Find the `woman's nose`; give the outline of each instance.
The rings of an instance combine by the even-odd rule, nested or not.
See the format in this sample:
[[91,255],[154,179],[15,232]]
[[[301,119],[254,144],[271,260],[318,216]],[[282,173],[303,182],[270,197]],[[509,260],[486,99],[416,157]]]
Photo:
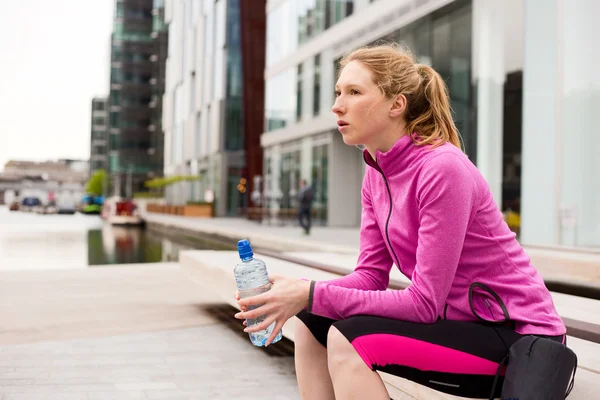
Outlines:
[[332,107],[332,112],[336,114],[341,114],[344,112],[344,108],[342,106],[338,97],[334,103],[334,104]]

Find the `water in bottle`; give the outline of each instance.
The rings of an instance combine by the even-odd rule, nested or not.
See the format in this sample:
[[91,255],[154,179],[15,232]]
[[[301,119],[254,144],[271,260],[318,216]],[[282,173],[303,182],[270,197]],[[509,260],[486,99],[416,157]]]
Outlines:
[[[241,299],[251,297],[269,291],[271,287],[265,263],[261,260],[254,258],[253,252],[250,244],[248,240],[240,240],[238,243],[238,251],[241,261],[234,269],[234,273],[237,286]],[[268,328],[261,331],[249,334],[251,342],[256,346],[264,346],[274,329],[275,323],[274,321]],[[267,317],[263,315],[253,319],[247,319],[246,322],[248,327],[261,323]],[[279,341],[282,336],[281,330],[275,338],[272,343]],[[259,307],[259,305],[249,307],[249,310]]]

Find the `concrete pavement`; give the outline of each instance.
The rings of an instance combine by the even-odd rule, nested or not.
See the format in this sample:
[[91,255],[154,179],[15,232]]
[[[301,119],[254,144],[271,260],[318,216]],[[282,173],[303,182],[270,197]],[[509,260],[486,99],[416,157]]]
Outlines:
[[113,267],[109,266],[67,270],[0,271],[0,400],[84,400],[159,399],[180,400],[213,399],[299,399],[292,357],[283,355],[274,356],[275,344],[269,353],[250,344],[240,325],[231,329],[212,312],[215,300],[212,294],[203,292],[177,264],[163,263]]

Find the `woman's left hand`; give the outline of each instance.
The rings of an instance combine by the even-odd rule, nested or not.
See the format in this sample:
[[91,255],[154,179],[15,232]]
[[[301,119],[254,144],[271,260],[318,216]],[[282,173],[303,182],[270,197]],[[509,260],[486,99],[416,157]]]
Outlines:
[[256,332],[266,329],[274,322],[276,322],[275,326],[265,345],[271,344],[287,320],[295,315],[307,306],[308,302],[310,287],[310,282],[308,281],[273,275],[270,279],[272,287],[268,292],[258,295],[238,300],[240,309],[245,310],[252,306],[260,306],[260,307],[247,311],[238,312],[235,317],[243,320],[256,318],[262,315],[266,315],[265,319],[259,324],[250,327],[246,327],[244,331],[249,333]]

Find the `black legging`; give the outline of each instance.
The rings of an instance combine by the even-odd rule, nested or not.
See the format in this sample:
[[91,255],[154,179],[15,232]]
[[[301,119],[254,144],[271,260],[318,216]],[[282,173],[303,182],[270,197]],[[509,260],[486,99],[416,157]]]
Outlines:
[[[499,364],[508,353],[510,346],[523,336],[508,327],[474,322],[440,320],[432,324],[423,324],[371,316],[355,316],[344,320],[336,321],[302,311],[297,315],[322,345],[327,347],[327,333],[332,325],[343,334],[370,368],[405,378],[436,390],[454,395],[475,398],[489,398]],[[501,375],[496,390],[496,397],[500,396],[503,380]],[[564,334],[550,339],[564,342]]]

